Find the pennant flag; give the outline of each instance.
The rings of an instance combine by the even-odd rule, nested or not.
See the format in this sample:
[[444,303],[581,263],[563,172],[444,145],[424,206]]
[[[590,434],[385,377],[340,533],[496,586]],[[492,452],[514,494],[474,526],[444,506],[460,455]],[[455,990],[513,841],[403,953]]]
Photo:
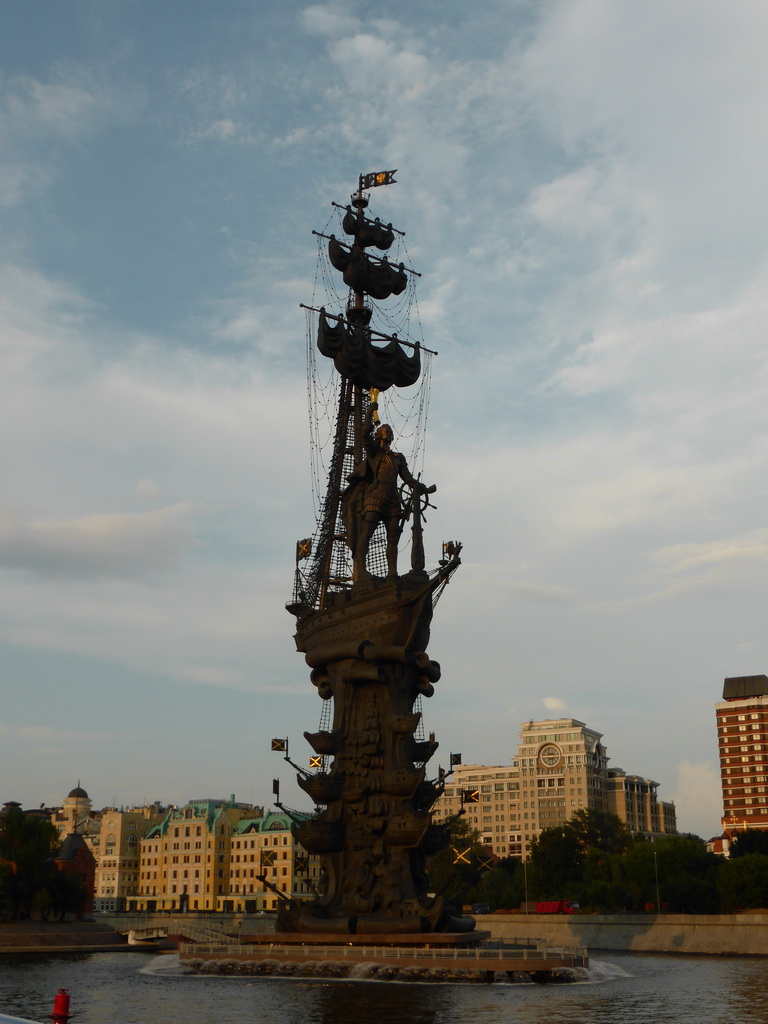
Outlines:
[[376,172],[360,175],[359,184],[360,191],[397,182],[393,175],[398,171],[395,169],[390,171]]

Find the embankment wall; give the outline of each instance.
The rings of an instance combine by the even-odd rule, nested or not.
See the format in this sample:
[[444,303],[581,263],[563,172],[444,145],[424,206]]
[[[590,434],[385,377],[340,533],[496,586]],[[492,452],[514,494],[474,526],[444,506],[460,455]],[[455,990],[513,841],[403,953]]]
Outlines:
[[92,922],[0,922],[0,953],[15,952],[61,952],[65,950],[77,950],[108,951],[128,948],[126,937],[118,934],[107,924]]
[[593,950],[715,955],[768,956],[768,914],[722,915],[581,915],[491,914],[477,917],[478,928],[491,931],[492,939],[528,941],[541,938],[551,945],[585,945]]

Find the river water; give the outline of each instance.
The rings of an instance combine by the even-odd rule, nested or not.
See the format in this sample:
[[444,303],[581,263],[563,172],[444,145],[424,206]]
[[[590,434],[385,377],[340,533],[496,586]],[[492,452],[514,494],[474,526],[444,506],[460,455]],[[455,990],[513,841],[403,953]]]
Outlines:
[[187,975],[174,954],[160,956],[149,953],[100,953],[47,956],[23,955],[0,957],[0,1012],[45,1022],[58,987],[70,989],[74,1024],[263,1024],[600,1024],[768,1024],[768,962],[756,959],[615,955],[596,955],[586,980],[566,985],[507,984],[463,985],[361,981],[301,980]]

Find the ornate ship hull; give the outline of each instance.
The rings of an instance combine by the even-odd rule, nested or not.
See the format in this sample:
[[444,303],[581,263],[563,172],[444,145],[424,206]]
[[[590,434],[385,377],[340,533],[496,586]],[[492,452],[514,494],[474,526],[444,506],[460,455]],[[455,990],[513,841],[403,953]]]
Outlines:
[[[335,596],[325,609],[300,618],[294,640],[312,670],[311,677],[321,697],[333,701],[333,724],[329,730],[306,735],[314,750],[334,760],[318,785],[299,777],[299,785],[325,806],[313,821],[296,826],[296,836],[309,851],[323,854],[325,892],[317,901],[279,918],[278,927],[287,930],[406,933],[432,930],[440,915],[440,907],[426,897],[428,887],[419,846],[431,822],[430,812],[414,808],[414,797],[425,778],[425,766],[414,763],[413,754],[419,749],[413,738],[422,717],[413,711],[414,702],[440,670],[424,653],[432,614],[432,596],[439,579],[425,581],[366,582]],[[427,746],[430,754],[438,747],[434,740]]]

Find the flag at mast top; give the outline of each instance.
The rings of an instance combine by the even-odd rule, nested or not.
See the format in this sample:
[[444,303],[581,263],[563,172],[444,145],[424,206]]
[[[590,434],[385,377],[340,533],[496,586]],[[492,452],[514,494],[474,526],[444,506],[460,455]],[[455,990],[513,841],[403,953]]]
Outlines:
[[398,169],[388,171],[376,172],[359,175],[359,192],[375,187],[396,183],[394,176]]

